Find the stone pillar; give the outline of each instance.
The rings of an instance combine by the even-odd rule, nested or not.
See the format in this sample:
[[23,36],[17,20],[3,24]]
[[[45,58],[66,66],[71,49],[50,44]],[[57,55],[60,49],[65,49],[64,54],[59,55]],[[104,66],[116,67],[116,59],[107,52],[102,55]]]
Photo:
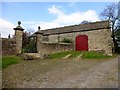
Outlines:
[[24,29],[20,26],[21,22],[19,20],[18,22],[18,26],[16,28],[12,28],[15,30],[15,36],[16,48],[16,54],[21,54],[22,50],[22,38]]
[[41,53],[42,51],[42,41],[43,33],[40,32],[40,27],[39,25],[38,30],[35,34],[36,34],[36,37],[37,41],[36,39],[37,43],[37,53]]

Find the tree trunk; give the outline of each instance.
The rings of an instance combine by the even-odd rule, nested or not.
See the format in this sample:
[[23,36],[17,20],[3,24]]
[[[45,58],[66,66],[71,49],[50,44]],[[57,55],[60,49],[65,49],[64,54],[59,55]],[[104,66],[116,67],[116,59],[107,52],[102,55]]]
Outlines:
[[114,27],[115,21],[113,21],[112,24],[112,35],[114,46],[114,52],[118,52],[118,51],[117,48],[118,50],[118,45],[116,40],[115,40]]

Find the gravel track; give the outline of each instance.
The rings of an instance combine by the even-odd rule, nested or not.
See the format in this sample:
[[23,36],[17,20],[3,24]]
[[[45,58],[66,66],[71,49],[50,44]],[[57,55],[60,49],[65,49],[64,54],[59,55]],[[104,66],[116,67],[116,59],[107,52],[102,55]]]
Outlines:
[[23,61],[18,64],[14,65],[11,66],[3,70],[3,74],[2,78],[3,88],[118,88],[118,58],[112,58],[114,59],[104,60],[87,60],[71,59],[47,60],[41,60],[27,61]]

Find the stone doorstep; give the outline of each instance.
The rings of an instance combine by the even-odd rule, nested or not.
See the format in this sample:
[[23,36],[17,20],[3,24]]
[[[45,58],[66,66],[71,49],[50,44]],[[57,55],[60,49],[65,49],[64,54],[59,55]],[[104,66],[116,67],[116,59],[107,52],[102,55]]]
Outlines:
[[41,57],[39,53],[23,53],[24,60],[34,60],[38,58],[42,58]]
[[24,57],[24,60],[34,60],[35,58],[31,56],[28,56],[28,55]]

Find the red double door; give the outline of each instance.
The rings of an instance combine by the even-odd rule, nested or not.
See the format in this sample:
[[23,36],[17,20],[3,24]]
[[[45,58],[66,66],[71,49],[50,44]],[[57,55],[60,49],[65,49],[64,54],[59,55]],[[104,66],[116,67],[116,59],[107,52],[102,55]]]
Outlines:
[[88,51],[88,36],[84,35],[78,35],[76,38],[76,49],[75,47],[76,51]]

